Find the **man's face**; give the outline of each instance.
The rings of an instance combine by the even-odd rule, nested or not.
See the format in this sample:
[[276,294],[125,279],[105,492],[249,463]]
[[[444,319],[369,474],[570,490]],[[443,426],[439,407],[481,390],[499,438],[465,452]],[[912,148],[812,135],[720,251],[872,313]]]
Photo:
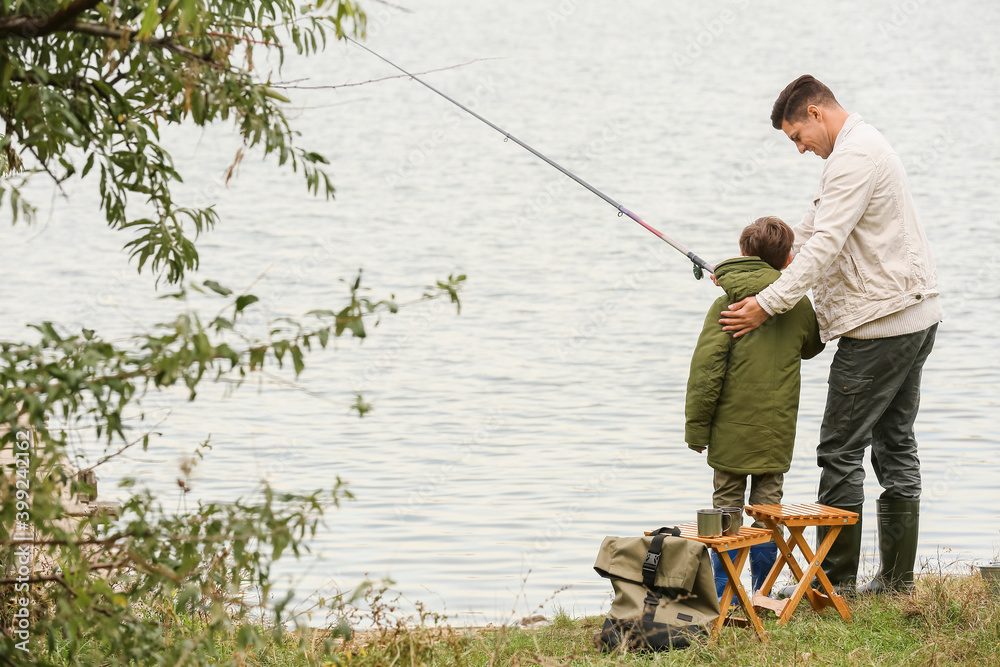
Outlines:
[[800,153],[810,151],[824,159],[828,157],[834,148],[823,119],[822,111],[818,110],[816,106],[810,106],[805,119],[791,124],[786,120],[782,120],[782,129],[790,139],[794,142]]

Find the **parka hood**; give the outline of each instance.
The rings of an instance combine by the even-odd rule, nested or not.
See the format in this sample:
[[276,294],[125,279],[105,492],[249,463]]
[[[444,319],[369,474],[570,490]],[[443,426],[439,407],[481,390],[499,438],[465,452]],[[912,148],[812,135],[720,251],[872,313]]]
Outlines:
[[716,266],[715,275],[720,285],[726,292],[732,303],[757,294],[779,278],[781,273],[762,260],[755,256],[728,259]]

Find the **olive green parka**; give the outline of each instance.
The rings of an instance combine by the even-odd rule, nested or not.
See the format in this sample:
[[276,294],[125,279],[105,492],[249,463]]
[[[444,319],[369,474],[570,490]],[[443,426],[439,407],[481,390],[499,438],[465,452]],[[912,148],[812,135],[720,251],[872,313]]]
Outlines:
[[781,273],[757,257],[741,257],[724,261],[716,267],[715,276],[726,294],[714,302],[708,313],[692,359],[687,389],[685,439],[692,449],[708,446],[708,463],[712,468],[738,474],[784,473],[789,469],[793,453],[800,388],[800,360],[814,357],[824,349],[814,311],[808,297],[804,297],[786,313],[769,317],[758,329],[736,340],[723,330],[718,320],[729,305],[756,294],[778,279]]

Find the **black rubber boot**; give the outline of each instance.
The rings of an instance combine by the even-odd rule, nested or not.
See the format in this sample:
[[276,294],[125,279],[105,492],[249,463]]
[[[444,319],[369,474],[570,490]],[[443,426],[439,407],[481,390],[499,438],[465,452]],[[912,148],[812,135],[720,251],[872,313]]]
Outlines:
[[[837,508],[858,513],[858,521],[853,525],[844,525],[826,556],[821,566],[833,585],[837,593],[844,595],[853,595],[856,590],[857,573],[859,568],[862,531],[862,505]],[[830,527],[824,526],[817,527],[816,550],[827,534]],[[818,582],[814,580],[813,586],[818,588]]]
[[919,499],[908,498],[904,499],[881,499],[877,500],[880,562],[879,572],[871,582],[858,588],[858,592],[876,594],[895,592],[909,593],[914,587],[913,573],[916,556],[919,528]]

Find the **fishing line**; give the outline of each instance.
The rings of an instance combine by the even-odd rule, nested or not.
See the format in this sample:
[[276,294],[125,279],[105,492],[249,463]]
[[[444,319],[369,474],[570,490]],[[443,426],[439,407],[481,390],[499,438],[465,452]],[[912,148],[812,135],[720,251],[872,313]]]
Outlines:
[[697,279],[702,279],[703,269],[712,274],[715,268],[673,239],[649,225],[637,215],[601,191],[585,181],[556,162],[474,111],[368,47],[345,35],[346,40],[365,50],[442,97],[503,135],[506,140],[512,141],[584,187],[617,209],[620,215],[626,215],[656,236],[686,256],[693,264],[693,273]]

